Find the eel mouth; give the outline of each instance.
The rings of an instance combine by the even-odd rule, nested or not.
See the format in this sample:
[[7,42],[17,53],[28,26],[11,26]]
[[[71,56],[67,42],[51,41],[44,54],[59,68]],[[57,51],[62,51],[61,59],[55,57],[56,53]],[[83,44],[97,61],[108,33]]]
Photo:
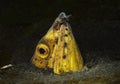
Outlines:
[[61,12],[58,16],[53,24],[53,29],[58,30],[60,30],[61,25],[63,25],[68,26],[68,22],[70,17],[71,17],[71,15],[67,15],[63,12]]

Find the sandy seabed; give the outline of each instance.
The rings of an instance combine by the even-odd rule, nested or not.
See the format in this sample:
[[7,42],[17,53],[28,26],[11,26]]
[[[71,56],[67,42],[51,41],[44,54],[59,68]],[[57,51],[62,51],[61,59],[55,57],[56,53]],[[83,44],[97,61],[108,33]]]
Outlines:
[[72,72],[61,75],[56,75],[49,70],[44,71],[44,70],[34,68],[29,64],[21,63],[23,64],[16,65],[8,69],[0,70],[0,84],[119,84],[120,82],[120,62],[109,62],[101,61],[103,62],[99,63],[96,65],[90,68],[84,68],[83,71],[79,72],[76,72],[72,73]]

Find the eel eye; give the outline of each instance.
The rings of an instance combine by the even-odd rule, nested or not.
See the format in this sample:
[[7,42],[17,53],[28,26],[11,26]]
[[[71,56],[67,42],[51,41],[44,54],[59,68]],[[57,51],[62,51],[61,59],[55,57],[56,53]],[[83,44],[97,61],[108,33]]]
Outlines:
[[37,49],[38,56],[40,56],[42,58],[47,58],[49,54],[49,49],[47,45],[43,44],[38,44]]
[[46,51],[45,52],[44,48],[40,48],[39,50],[40,54],[44,54]]

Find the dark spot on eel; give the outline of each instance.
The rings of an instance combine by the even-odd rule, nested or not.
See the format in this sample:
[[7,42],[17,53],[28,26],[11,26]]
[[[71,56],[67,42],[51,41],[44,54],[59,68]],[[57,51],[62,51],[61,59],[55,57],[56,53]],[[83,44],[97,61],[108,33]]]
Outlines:
[[67,37],[69,35],[66,34],[63,36]]
[[67,27],[65,30],[68,31]]
[[55,41],[56,44],[58,44],[58,38],[56,38]]
[[37,61],[37,58],[34,58],[35,61]]
[[66,57],[66,55],[63,55],[63,59],[67,58]]
[[53,45],[53,49],[55,46],[56,45]]
[[65,42],[64,44],[64,48],[67,47],[67,43]]

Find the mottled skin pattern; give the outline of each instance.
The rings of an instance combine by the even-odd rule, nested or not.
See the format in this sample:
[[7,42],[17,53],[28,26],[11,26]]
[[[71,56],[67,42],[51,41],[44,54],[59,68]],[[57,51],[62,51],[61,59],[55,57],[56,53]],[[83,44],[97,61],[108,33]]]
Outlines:
[[47,33],[39,42],[37,46],[33,57],[32,58],[32,62],[36,67],[41,68],[47,69],[48,68],[52,68],[56,74],[61,74],[66,72],[70,72],[73,71],[71,72],[80,71],[83,67],[83,60],[79,50],[76,43],[73,35],[72,32],[71,28],[68,22],[68,17],[70,16],[66,16],[65,13],[62,12],[57,18]]

